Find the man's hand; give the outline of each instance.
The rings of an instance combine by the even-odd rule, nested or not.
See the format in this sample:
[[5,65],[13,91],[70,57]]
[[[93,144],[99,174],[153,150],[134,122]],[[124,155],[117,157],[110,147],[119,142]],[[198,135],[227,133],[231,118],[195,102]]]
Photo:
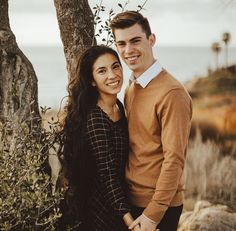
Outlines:
[[135,226],[140,225],[140,230],[143,231],[156,231],[157,229],[156,230],[157,223],[156,223],[153,221],[152,221],[143,214],[139,216],[129,227],[129,229],[133,229]]

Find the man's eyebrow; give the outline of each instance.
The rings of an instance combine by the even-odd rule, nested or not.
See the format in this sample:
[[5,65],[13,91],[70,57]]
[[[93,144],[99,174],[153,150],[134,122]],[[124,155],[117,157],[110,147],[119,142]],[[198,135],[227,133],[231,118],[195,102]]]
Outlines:
[[[129,41],[131,42],[137,39],[141,39],[143,37],[138,36],[131,38]],[[120,41],[116,41],[116,43],[124,43],[126,41],[121,40]]]
[[137,36],[129,40],[132,42],[132,41],[137,39],[141,39],[143,37]]
[[125,43],[125,41],[121,40],[119,41],[115,41],[115,43]]

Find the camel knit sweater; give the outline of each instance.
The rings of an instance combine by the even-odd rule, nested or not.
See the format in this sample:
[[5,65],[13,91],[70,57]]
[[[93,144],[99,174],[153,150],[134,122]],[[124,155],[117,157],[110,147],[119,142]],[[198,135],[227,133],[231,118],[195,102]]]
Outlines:
[[126,92],[125,99],[125,104],[128,122],[130,143],[129,159],[126,168],[126,178],[130,193],[129,197],[133,205],[145,208],[144,214],[151,219],[159,223],[168,207],[177,206],[183,204],[183,172],[191,123],[192,111],[192,106],[191,99],[189,95],[182,85],[167,72],[163,70],[144,88],[134,82],[130,84]]

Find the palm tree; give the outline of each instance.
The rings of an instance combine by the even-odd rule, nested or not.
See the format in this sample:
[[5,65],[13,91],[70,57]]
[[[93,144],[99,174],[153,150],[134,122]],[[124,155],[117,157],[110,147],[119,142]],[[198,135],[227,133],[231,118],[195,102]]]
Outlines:
[[215,55],[216,59],[216,69],[220,68],[219,67],[219,61],[218,63],[219,59],[218,56],[219,58],[219,52],[221,51],[221,47],[219,43],[218,42],[214,42],[211,47],[212,51],[214,52],[216,56]]
[[227,69],[228,65],[228,44],[231,38],[231,37],[230,33],[226,32],[224,33],[223,34],[222,39],[225,45],[225,66]]

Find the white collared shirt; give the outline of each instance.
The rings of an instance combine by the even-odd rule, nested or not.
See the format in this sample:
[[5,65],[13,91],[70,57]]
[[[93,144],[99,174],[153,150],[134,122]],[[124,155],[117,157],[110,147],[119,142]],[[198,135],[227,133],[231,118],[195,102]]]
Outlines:
[[144,89],[151,81],[152,80],[162,71],[162,67],[158,61],[156,60],[146,71],[137,78],[134,77],[133,72],[130,77],[130,81],[135,82],[135,83],[141,85]]

